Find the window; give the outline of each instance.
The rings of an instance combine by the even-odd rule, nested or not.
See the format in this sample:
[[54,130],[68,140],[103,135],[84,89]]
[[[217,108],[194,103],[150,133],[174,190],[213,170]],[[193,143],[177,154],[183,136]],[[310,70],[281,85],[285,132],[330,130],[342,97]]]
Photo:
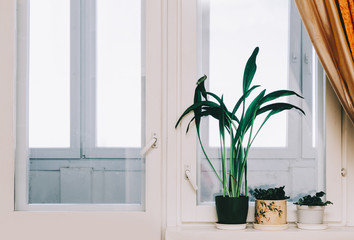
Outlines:
[[[324,187],[323,179],[319,178],[324,169],[320,167],[324,161],[323,154],[323,130],[317,127],[318,122],[323,125],[323,114],[318,118],[317,112],[323,108],[322,98],[324,93],[320,91],[320,96],[316,93],[315,54],[310,41],[303,26],[297,26],[301,21],[294,4],[290,1],[275,0],[227,1],[200,0],[199,5],[199,38],[198,45],[200,46],[198,63],[201,64],[199,76],[206,73],[209,77],[208,84],[212,92],[216,92],[219,96],[223,94],[225,103],[231,109],[242,93],[241,83],[245,64],[254,47],[259,45],[260,51],[257,60],[258,68],[253,82],[266,88],[268,92],[280,89],[288,89],[300,93],[306,98],[303,102],[293,98],[284,99],[303,108],[307,115],[303,117],[293,111],[283,112],[271,118],[262,129],[253,144],[248,162],[248,183],[250,190],[261,187],[265,188],[285,185],[287,194],[291,196],[290,201],[296,201],[300,195],[309,194]],[[198,181],[200,188],[198,192],[198,204],[207,204],[214,201],[215,192],[220,192],[220,185],[203,154],[199,150],[198,175]],[[204,127],[204,142],[208,147],[209,156],[214,160],[214,166],[218,166],[219,143],[218,126],[212,118],[208,118]],[[256,119],[255,128],[256,133],[265,116],[260,116]],[[301,177],[302,181],[295,181]],[[317,136],[315,131],[319,130]],[[318,105],[318,109],[313,108]]]
[[[295,201],[300,195],[327,188],[325,184],[324,111],[324,80],[322,71],[297,11],[294,1],[226,1],[200,0],[197,5],[182,3],[182,36],[192,36],[182,38],[182,78],[185,82],[181,85],[182,99],[181,111],[191,104],[193,93],[187,87],[194,89],[195,79],[204,74],[208,75],[209,88],[224,96],[227,101],[231,101],[231,107],[240,95],[237,91],[246,61],[255,46],[260,46],[260,52],[257,62],[258,67],[254,82],[263,86],[269,91],[284,88],[300,92],[307,100],[292,103],[303,108],[307,117],[301,117],[297,112],[289,112],[274,117],[267,124],[268,129],[262,129],[263,136],[258,136],[248,162],[248,184],[250,188],[286,185],[285,191]],[[190,133],[186,136],[183,132],[180,136],[181,142],[182,175],[187,168],[196,174],[191,177],[198,184],[198,191],[194,190],[189,182],[182,177],[181,190],[182,222],[214,221],[216,219],[213,204],[214,197],[220,190],[220,185],[209,166],[202,153],[197,151],[196,136]],[[216,143],[210,140],[214,134],[207,119],[203,130],[205,146],[209,145],[207,151],[217,164],[218,150]],[[292,203],[289,207],[289,221],[295,221],[295,212]],[[191,154],[199,155],[199,160],[188,159]],[[195,10],[195,25],[192,24],[191,16]],[[185,46],[188,41],[197,43],[191,46]],[[189,26],[183,21],[183,17],[189,19]],[[190,51],[195,51],[196,56],[192,59]],[[253,218],[251,208],[249,222]],[[187,128],[182,125],[182,132]],[[194,10],[186,10],[187,6]],[[290,98],[285,101],[294,101]],[[269,140],[270,135],[274,140]]]
[[[145,68],[141,71],[147,81],[144,87],[145,101],[145,118],[141,142],[148,142],[154,134],[159,141],[156,148],[150,150],[145,156],[144,196],[142,200],[144,204],[143,209],[141,205],[114,203],[94,204],[76,203],[58,204],[54,203],[48,204],[36,203],[28,204],[28,172],[29,168],[28,139],[28,88],[29,14],[31,0],[12,0],[8,1],[0,1],[0,14],[4,21],[0,21],[0,28],[3,36],[0,40],[1,56],[0,66],[2,79],[0,88],[1,108],[3,114],[0,138],[3,157],[2,161],[2,196],[3,202],[0,212],[9,224],[1,233],[1,237],[9,236],[13,239],[33,238],[52,239],[55,232],[55,238],[62,239],[70,239],[74,236],[84,239],[110,238],[117,236],[128,237],[132,239],[161,239],[161,198],[155,196],[161,196],[161,132],[161,106],[157,103],[161,103],[162,63],[162,3],[158,0],[145,0],[141,6],[142,20],[145,24],[142,33],[143,42],[142,59],[151,59],[155,61],[146,61]],[[89,1],[70,0],[71,5]],[[71,163],[77,164],[87,160],[81,159]],[[131,191],[139,191],[136,184]],[[140,231],[136,231],[136,226],[139,226]],[[52,159],[53,163],[60,159]],[[73,31],[77,34],[82,31]],[[59,228],[65,230],[60,232]]]
[[[1,236],[11,236],[15,239],[30,238],[53,238],[54,231],[57,238],[67,239],[73,236],[79,236],[84,239],[96,239],[103,236],[111,237],[117,235],[117,228],[120,236],[127,236],[131,239],[161,239],[161,226],[178,226],[185,222],[213,221],[215,212],[212,206],[196,205],[196,194],[188,181],[184,179],[184,169],[188,167],[195,173],[196,167],[196,136],[184,134],[185,125],[177,131],[173,131],[175,122],[182,110],[191,103],[197,74],[196,0],[166,0],[146,0],[144,23],[146,30],[143,35],[146,39],[143,54],[145,59],[150,59],[145,64],[146,81],[144,86],[146,103],[144,131],[146,141],[155,133],[160,140],[157,148],[146,154],[145,175],[145,212],[113,212],[97,211],[99,206],[90,209],[82,204],[75,205],[68,213],[71,204],[62,204],[67,208],[61,208],[56,204],[44,204],[56,207],[44,209],[42,204],[29,204],[24,212],[17,207],[22,204],[26,205],[27,192],[28,137],[26,129],[27,117],[26,107],[28,96],[26,87],[28,75],[27,63],[28,39],[28,0],[0,1],[0,15],[4,21],[0,21],[0,28],[2,35],[0,39],[0,65],[1,85],[0,92],[2,119],[0,139],[2,172],[1,176],[2,202],[0,211],[7,223],[7,228],[2,229]],[[347,123],[341,124],[341,107],[330,87],[326,87],[326,170],[325,175],[328,198],[336,204],[327,209],[328,221],[346,225],[346,212],[350,222],[352,214],[351,208],[345,205],[345,200],[351,200],[351,194],[347,190],[346,181],[349,187],[353,180],[349,173],[354,169],[348,163],[348,177],[342,177],[340,171],[347,158],[341,154],[349,154],[353,142],[349,140]],[[318,70],[318,79],[324,79],[323,72]],[[189,234],[195,234],[188,223]],[[206,234],[204,227],[199,233]],[[161,215],[166,217],[161,224]],[[57,231],[59,226],[66,231]],[[341,230],[334,229],[332,235]],[[342,152],[341,147],[349,148]],[[12,231],[20,228],[24,231]],[[213,230],[213,234],[221,236]],[[170,238],[177,235],[169,234]],[[38,232],[38,225],[42,227]],[[283,235],[290,234],[284,231]],[[164,50],[168,48],[168,54]],[[140,231],[136,231],[138,225]],[[80,2],[75,0],[69,2]]]
[[29,75],[19,79],[24,83],[28,80],[28,89],[21,89],[25,99],[28,91],[28,108],[21,109],[28,117],[28,127],[20,130],[28,136],[28,156],[23,156],[28,162],[28,183],[24,175],[18,210],[26,209],[30,205],[45,204],[49,209],[51,204],[115,204],[112,209],[123,210],[145,210],[145,159],[139,153],[144,143],[146,126],[145,106],[145,70],[144,11],[144,0],[127,1],[105,0],[101,1],[51,0],[29,0],[27,13],[28,29],[22,32],[25,36],[22,43],[28,49],[19,52],[24,59],[28,52],[28,61],[22,62],[21,69],[27,69]]

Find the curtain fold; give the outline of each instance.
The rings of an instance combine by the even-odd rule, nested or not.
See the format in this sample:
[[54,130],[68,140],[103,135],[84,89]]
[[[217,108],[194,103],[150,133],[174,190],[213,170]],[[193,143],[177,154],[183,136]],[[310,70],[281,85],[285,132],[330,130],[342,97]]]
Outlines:
[[351,51],[352,57],[354,57],[354,30],[353,26],[354,6],[354,0],[338,0],[337,2],[337,6],[340,10],[340,15],[342,23],[343,27],[344,26],[346,38]]
[[[322,64],[330,82],[334,89],[342,105],[352,122],[354,124],[354,65],[351,48],[354,52],[354,40],[353,23],[354,9],[350,6],[354,7],[354,2],[351,0],[295,0],[298,9],[304,24],[310,37],[317,54]],[[347,27],[348,31],[345,30],[345,22],[348,22]]]

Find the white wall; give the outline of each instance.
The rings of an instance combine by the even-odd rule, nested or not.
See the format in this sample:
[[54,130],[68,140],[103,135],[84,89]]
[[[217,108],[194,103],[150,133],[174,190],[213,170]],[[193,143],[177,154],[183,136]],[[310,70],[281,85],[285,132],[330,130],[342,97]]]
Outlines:
[[346,186],[346,203],[347,207],[346,216],[347,225],[354,226],[354,193],[353,189],[354,183],[354,126],[347,116],[347,115],[343,113],[343,125],[342,129],[343,139],[343,158],[345,165],[343,166],[344,168],[346,164],[346,179],[347,177]]

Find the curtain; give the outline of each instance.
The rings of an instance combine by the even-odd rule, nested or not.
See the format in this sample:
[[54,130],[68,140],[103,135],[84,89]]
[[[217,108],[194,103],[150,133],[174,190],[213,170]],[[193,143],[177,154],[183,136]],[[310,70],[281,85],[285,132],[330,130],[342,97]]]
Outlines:
[[354,7],[354,0],[295,0],[298,9],[304,24],[310,37],[317,54],[332,86],[337,95],[339,100],[352,122],[354,124],[354,64],[353,60],[354,44],[354,31],[353,27]]

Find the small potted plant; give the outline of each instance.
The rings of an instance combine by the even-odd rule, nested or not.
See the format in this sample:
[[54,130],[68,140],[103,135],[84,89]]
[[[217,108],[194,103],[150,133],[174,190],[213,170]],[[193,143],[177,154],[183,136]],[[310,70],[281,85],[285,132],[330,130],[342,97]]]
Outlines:
[[325,207],[329,204],[334,204],[328,200],[324,202],[321,198],[326,194],[322,191],[316,193],[312,196],[308,195],[301,198],[293,204],[297,204],[297,224],[299,228],[306,229],[327,229],[327,224],[323,224],[323,219]]
[[[201,77],[197,82],[194,94],[194,103],[185,110],[177,121],[175,128],[177,128],[183,118],[190,113],[195,114],[189,121],[186,132],[188,132],[191,122],[195,122],[198,139],[202,150],[208,162],[222,186],[222,195],[215,197],[216,210],[218,218],[218,223],[217,227],[227,224],[234,224],[236,229],[241,229],[246,227],[249,200],[248,196],[247,173],[247,162],[249,151],[254,140],[261,129],[270,117],[283,111],[294,109],[298,110],[304,114],[304,111],[298,107],[288,103],[276,101],[280,98],[288,96],[302,97],[293,91],[285,90],[279,90],[266,94],[266,90],[264,89],[255,95],[253,91],[261,86],[251,84],[256,71],[256,58],[259,51],[259,47],[256,47],[247,62],[245,67],[242,85],[243,93],[232,108],[227,108],[222,97],[206,90],[205,83],[207,76]],[[218,121],[220,142],[221,164],[221,172],[217,171],[210,159],[202,143],[202,139],[200,135],[200,127],[201,119],[208,116],[214,118]],[[259,126],[255,126],[254,123],[256,118],[262,114],[266,115]],[[230,145],[226,146],[227,144],[226,139],[230,139]],[[248,98],[253,95],[253,98]]]
[[255,212],[255,217],[254,228],[262,230],[283,230],[288,228],[287,221],[287,200],[289,197],[285,195],[284,186],[277,188],[259,189],[255,189],[253,194],[256,199]]

